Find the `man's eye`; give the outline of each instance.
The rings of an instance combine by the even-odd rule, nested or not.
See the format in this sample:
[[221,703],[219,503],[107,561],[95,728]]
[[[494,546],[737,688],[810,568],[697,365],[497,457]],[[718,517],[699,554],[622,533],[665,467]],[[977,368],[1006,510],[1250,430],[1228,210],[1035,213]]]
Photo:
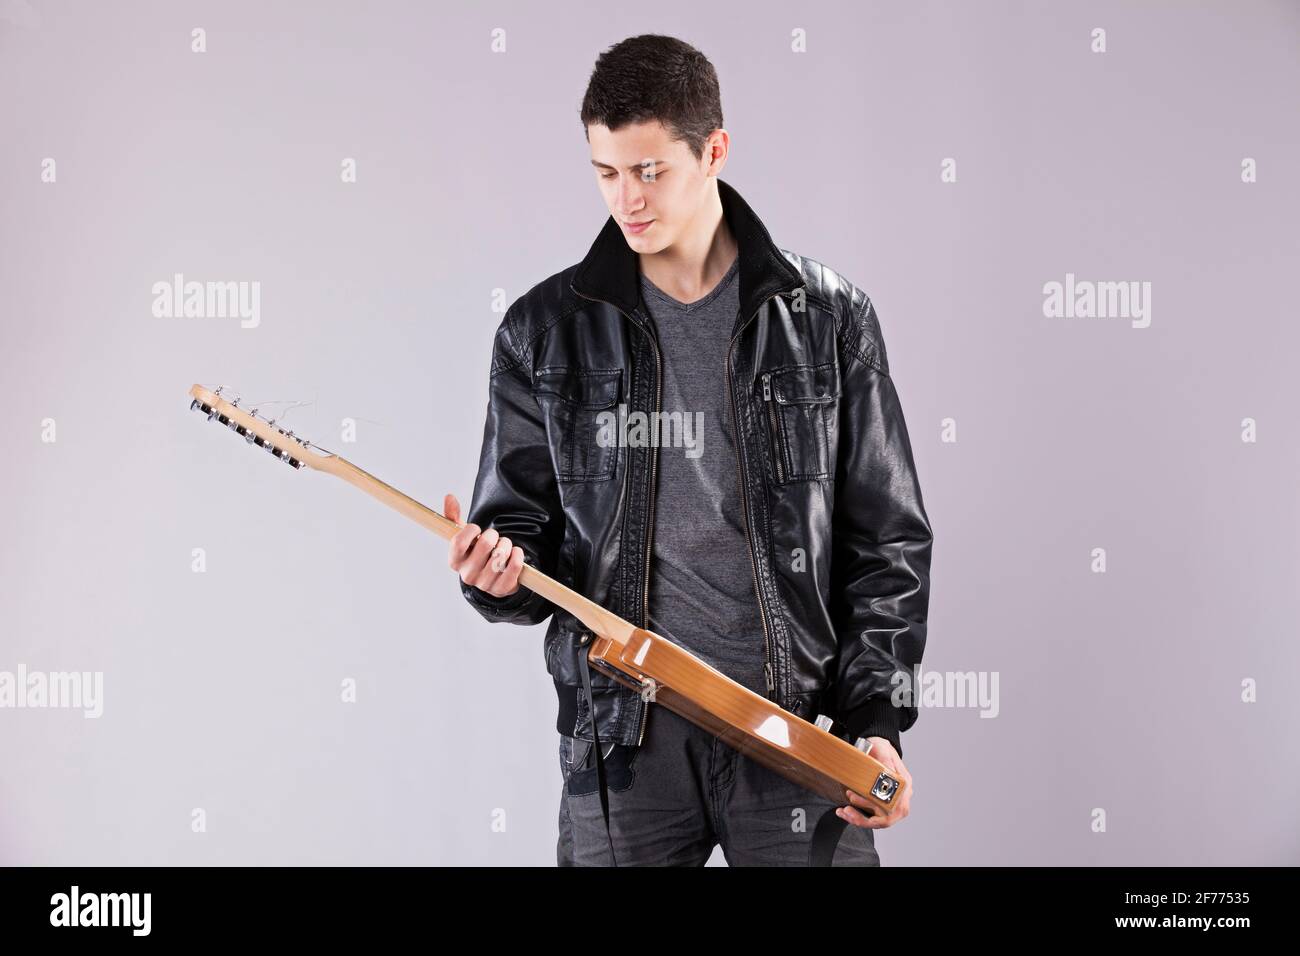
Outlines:
[[600,178],[607,179],[611,179],[616,177],[618,175],[615,173],[602,173]]

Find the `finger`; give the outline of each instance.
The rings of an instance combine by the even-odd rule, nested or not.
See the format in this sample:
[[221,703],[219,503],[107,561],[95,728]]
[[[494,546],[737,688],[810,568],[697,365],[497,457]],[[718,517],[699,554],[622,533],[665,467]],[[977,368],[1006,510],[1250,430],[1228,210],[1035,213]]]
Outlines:
[[498,575],[503,572],[512,554],[512,542],[507,536],[500,536],[491,553],[490,562],[491,570]]
[[910,791],[905,791],[901,799],[895,808],[895,812],[901,817],[905,817],[910,813],[911,795]]
[[444,505],[443,510],[444,516],[453,522],[459,524],[461,520],[459,503],[454,494],[447,493],[444,497]]
[[904,784],[901,804],[910,804],[910,802],[915,795],[914,785],[912,779],[907,773],[902,774]]
[[477,540],[472,546],[462,567],[462,578],[468,573],[467,583],[485,590],[496,574],[488,568],[489,557],[499,538],[499,532],[489,527],[481,532]]
[[890,752],[889,748],[881,747],[873,749],[872,755],[879,761],[892,773],[896,775],[900,774],[901,761],[894,753]]
[[912,778],[906,766],[900,758],[897,761],[896,773],[908,786],[910,788],[912,784]]
[[[854,791],[846,790],[845,792],[850,806],[861,807],[877,814],[881,813],[878,803],[870,801]],[[904,801],[910,797],[910,789],[905,794]]]
[[509,560],[501,576],[501,583],[508,590],[513,591],[519,584],[519,578],[525,562],[525,556],[523,550],[518,546],[514,546],[511,552]]
[[453,570],[459,570],[467,558],[469,549],[480,533],[480,527],[473,523],[464,525],[450,540],[449,553],[449,564]]
[[870,802],[854,791],[845,790],[851,805],[840,809],[858,812],[854,807],[861,807],[872,812],[867,818],[870,822],[869,826],[874,827],[889,826],[906,816],[910,807],[910,791],[905,793],[899,804],[888,814],[883,813],[876,804]]
[[839,807],[836,814],[852,825],[869,829],[878,829],[889,825],[888,818],[877,816],[868,817],[852,807]]
[[854,791],[846,790],[845,792],[848,800],[851,805],[872,809],[874,809],[876,805]]
[[514,593],[520,585],[518,579],[524,563],[524,553],[520,547],[516,546],[511,549],[504,570],[494,576],[489,592],[499,597],[506,597]]

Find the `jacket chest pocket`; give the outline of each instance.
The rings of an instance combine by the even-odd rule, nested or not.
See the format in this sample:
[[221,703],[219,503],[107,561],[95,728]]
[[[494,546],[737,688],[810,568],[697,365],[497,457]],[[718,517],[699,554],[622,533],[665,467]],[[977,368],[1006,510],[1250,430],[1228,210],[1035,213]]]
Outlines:
[[774,477],[778,483],[832,478],[834,471],[834,442],[840,387],[837,364],[832,363],[792,366],[760,372],[756,386],[766,428]]
[[622,370],[552,366],[536,370],[534,378],[534,395],[544,413],[549,443],[557,481],[586,481],[610,479],[615,475],[618,448],[617,405],[621,387]]

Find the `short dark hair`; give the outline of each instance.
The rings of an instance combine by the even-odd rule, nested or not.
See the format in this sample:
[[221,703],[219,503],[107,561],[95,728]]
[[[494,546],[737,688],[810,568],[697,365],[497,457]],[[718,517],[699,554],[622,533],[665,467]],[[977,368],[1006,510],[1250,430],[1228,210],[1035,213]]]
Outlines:
[[616,130],[627,124],[658,120],[668,129],[673,139],[684,141],[697,158],[702,157],[705,139],[715,129],[723,127],[719,84],[714,67],[700,51],[681,40],[664,35],[644,34],[622,40],[600,55],[592,72],[580,111],[585,134],[587,125],[598,124]]

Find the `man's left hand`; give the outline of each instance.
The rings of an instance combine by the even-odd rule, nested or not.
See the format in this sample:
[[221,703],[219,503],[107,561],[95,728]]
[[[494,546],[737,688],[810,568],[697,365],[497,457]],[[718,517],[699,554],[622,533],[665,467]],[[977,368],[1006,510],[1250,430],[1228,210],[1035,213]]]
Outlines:
[[[900,757],[890,742],[884,738],[873,736],[868,738],[872,743],[869,753],[905,784],[903,795],[888,814],[882,814],[876,806],[855,792],[846,789],[845,793],[850,803],[837,809],[837,815],[852,825],[874,829],[889,827],[908,816],[910,809],[910,801],[913,794],[912,779]],[[872,815],[868,816],[862,810],[870,810]]]

